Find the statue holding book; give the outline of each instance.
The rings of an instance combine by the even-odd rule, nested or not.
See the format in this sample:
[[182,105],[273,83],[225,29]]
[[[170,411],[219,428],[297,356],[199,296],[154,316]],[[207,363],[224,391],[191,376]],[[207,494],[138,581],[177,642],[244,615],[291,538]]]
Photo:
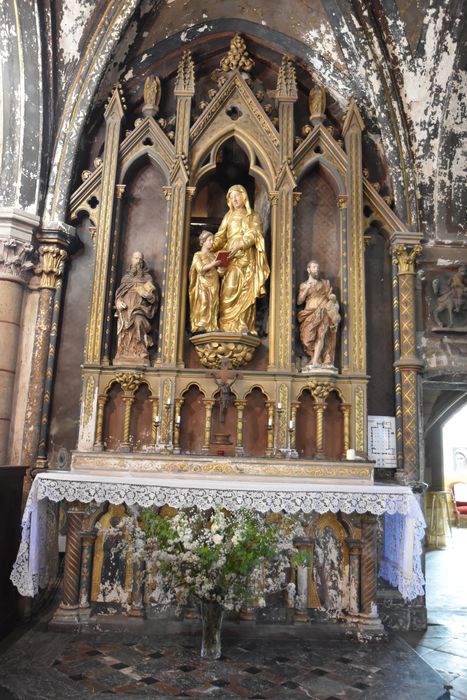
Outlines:
[[227,199],[229,209],[214,237],[206,230],[200,236],[201,251],[195,254],[190,271],[190,284],[189,289],[191,324],[193,333],[207,332],[219,329],[224,332],[244,333],[256,335],[255,325],[256,317],[256,299],[265,294],[265,284],[270,272],[266,256],[261,220],[258,214],[251,209],[245,188],[240,185],[234,185],[228,190]]
[[220,303],[219,326],[223,332],[241,332],[255,334],[256,308],[256,299],[265,295],[265,284],[270,272],[266,256],[261,220],[257,212],[251,210],[246,189],[240,185],[234,185],[227,191],[227,202],[229,210],[224,217],[220,227],[214,238],[213,251],[228,251],[228,265],[223,276],[220,293]]
[[[244,364],[251,359],[255,347],[260,344],[260,339],[250,337],[256,335],[256,300],[265,295],[265,284],[271,272],[267,261],[261,220],[257,212],[251,209],[245,187],[235,184],[227,191],[227,202],[229,209],[222,221],[220,228],[214,236],[207,231],[203,231],[199,237],[201,250],[194,255],[190,270],[189,291],[191,329],[194,335],[193,342],[203,365],[211,367],[220,367],[220,357],[229,357],[234,367]],[[215,346],[198,338],[198,334],[209,333],[214,331],[248,337],[250,341],[240,342],[240,338],[223,346],[221,339],[216,339]]]

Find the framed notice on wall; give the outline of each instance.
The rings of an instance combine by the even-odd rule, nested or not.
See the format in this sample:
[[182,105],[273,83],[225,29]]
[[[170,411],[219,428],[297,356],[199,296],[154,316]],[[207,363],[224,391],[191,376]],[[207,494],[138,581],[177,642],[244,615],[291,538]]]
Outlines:
[[396,449],[395,417],[389,416],[368,416],[368,455],[370,460],[374,460],[377,468],[397,468]]

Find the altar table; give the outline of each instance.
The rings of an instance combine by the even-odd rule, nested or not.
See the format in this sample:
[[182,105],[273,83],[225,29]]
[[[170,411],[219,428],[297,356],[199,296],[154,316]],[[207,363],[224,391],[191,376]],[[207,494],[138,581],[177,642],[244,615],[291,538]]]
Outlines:
[[424,594],[424,579],[421,566],[422,542],[424,535],[425,521],[417,500],[409,487],[397,485],[326,483],[306,479],[212,475],[137,474],[87,473],[63,471],[48,471],[37,475],[32,485],[22,519],[22,539],[11,575],[12,581],[22,596],[35,596],[41,587],[47,586],[47,565],[45,551],[47,519],[47,499],[52,502],[69,501],[136,505],[144,507],[169,505],[175,508],[197,507],[203,509],[220,506],[232,511],[242,508],[254,509],[260,512],[283,512],[288,514],[336,512],[385,515],[385,534],[382,560],[378,574],[398,589],[407,601]]

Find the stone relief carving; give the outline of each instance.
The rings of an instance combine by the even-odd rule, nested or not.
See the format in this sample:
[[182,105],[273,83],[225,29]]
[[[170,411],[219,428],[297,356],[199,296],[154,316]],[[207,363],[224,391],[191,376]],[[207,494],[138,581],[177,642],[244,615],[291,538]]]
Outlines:
[[432,284],[432,288],[435,300],[432,312],[433,319],[439,329],[450,329],[460,331],[467,331],[467,265],[460,265],[457,270],[453,272],[446,278],[446,276],[433,279]]
[[14,238],[0,239],[0,273],[7,274],[25,280],[28,273],[33,271],[36,262],[35,258],[34,247],[32,244],[24,242]]

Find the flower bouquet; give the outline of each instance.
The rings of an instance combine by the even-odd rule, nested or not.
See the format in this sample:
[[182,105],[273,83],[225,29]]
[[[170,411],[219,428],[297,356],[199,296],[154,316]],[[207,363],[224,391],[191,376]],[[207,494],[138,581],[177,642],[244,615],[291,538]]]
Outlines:
[[134,545],[137,558],[145,560],[148,578],[181,606],[194,599],[200,603],[203,628],[202,657],[220,658],[220,630],[224,610],[237,610],[252,600],[257,607],[265,606],[265,595],[286,587],[286,573],[291,564],[304,564],[298,560],[304,556],[293,549],[293,539],[301,534],[298,521],[280,516],[269,517],[244,509],[232,512],[217,508],[206,512],[193,508],[178,511],[173,517],[160,516],[150,509],[143,510],[134,524],[131,540]]

